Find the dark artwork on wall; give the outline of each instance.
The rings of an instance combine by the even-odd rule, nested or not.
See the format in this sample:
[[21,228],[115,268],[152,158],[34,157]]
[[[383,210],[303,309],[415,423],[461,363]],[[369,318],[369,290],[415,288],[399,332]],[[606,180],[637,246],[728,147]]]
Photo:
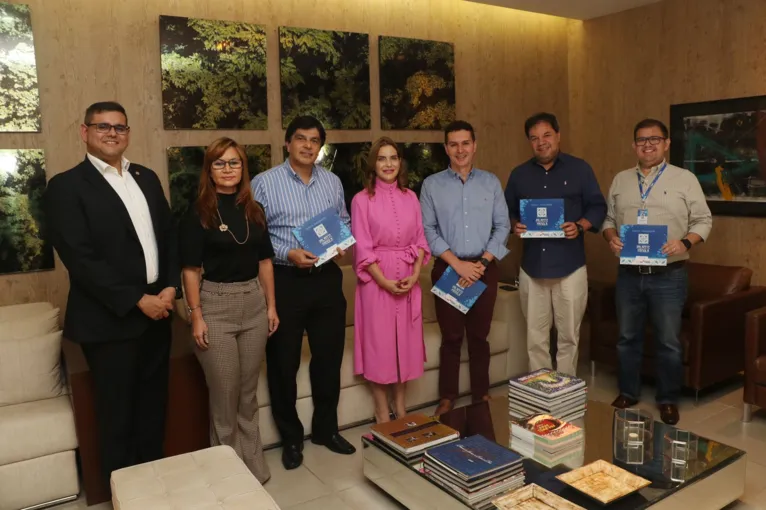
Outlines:
[[0,2],[0,132],[41,132],[41,122],[38,83],[30,12],[29,5],[4,3]]
[[160,16],[160,33],[164,129],[238,129],[261,130],[267,129],[266,47],[266,33],[263,27],[247,23],[166,16]]
[[393,37],[380,36],[379,41],[380,67],[381,125],[382,129],[413,129],[436,130],[444,128],[447,124],[455,119],[455,102],[454,46],[450,43]]
[[[167,149],[171,212],[176,221],[182,218],[196,199],[199,185],[199,176],[203,164],[206,147],[198,146],[190,147],[171,147]],[[249,177],[251,178],[256,174],[269,169],[271,165],[271,145],[245,145],[247,156]]]
[[0,274],[49,270],[54,268],[53,249],[45,240],[44,216],[42,208],[42,198],[46,185],[44,150],[0,150]]
[[766,96],[753,97],[675,105],[671,105],[671,135],[670,162],[693,172],[699,180],[712,213],[717,215],[740,216],[766,216]]
[[450,162],[442,143],[404,143],[404,158],[407,163],[409,187],[419,196],[423,181],[430,175],[442,171],[448,167]]
[[313,115],[321,121],[326,129],[370,129],[370,94],[369,39],[367,34],[309,29],[279,27],[280,49],[280,72],[282,115],[282,123],[285,128],[297,115]]

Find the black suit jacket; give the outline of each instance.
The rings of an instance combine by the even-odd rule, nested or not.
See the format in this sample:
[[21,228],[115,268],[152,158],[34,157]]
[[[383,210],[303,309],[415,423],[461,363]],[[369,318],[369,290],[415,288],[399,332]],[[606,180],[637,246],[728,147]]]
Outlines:
[[65,321],[64,336],[78,343],[103,342],[139,337],[153,321],[141,312],[137,305],[144,293],[157,294],[157,288],[180,287],[180,271],[178,257],[176,229],[160,182],[156,174],[147,168],[131,163],[128,169],[146,198],[151,216],[157,243],[159,263],[159,278],[151,290],[147,285],[144,253],[126,207],[118,195],[95,166],[87,158],[75,167],[51,178],[43,198],[49,232],[49,238],[69,272],[70,288]]

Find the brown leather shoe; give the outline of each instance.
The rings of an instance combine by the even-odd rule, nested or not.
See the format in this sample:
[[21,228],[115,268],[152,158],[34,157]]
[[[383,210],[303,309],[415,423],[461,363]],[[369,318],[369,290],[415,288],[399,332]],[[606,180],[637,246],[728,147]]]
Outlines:
[[440,401],[433,415],[438,416],[446,413],[450,411],[454,408],[454,401],[444,398],[440,400]]
[[638,400],[629,398],[622,395],[619,395],[613,402],[611,405],[616,408],[620,409],[624,409],[629,408],[635,406],[638,402]]
[[661,420],[665,423],[669,425],[676,425],[680,418],[678,409],[677,405],[673,404],[659,404],[658,408],[660,412]]

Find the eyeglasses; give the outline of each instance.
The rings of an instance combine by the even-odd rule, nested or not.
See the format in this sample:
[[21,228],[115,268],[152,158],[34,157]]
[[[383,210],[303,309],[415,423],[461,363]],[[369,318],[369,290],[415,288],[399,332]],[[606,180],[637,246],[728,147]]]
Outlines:
[[640,137],[635,139],[635,144],[638,146],[643,146],[647,144],[647,142],[654,146],[659,145],[663,141],[668,139],[664,137],[654,136],[652,137]]
[[228,161],[222,160],[220,159],[213,162],[211,166],[214,170],[223,171],[228,163],[229,168],[234,169],[238,169],[242,167],[242,159],[232,159]]
[[90,127],[95,126],[98,133],[104,134],[109,133],[113,128],[117,135],[124,135],[128,133],[131,127],[125,125],[119,124],[114,125],[107,123],[90,123],[85,126]]

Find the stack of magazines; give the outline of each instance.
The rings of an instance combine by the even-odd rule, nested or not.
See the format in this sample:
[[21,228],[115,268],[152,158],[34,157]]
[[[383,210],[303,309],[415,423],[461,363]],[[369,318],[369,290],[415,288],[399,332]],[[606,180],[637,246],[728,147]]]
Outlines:
[[423,472],[435,483],[473,509],[480,510],[494,508],[491,501],[500,494],[522,487],[526,479],[520,455],[479,435],[475,435],[458,441],[428,449],[424,457]]
[[512,419],[521,419],[534,414],[548,414],[566,421],[571,421],[583,417],[586,409],[587,395],[587,390],[585,382],[577,377],[547,369],[541,369],[509,380],[509,413]]
[[459,439],[459,432],[439,422],[433,417],[428,417],[423,414],[412,414],[390,422],[375,425],[371,427],[371,432],[375,441],[386,451],[391,455],[411,465],[421,462],[425,449]]
[[581,464],[584,451],[584,437],[583,430],[575,425],[547,414],[535,414],[523,419],[511,422],[511,448],[525,457],[531,458],[548,467],[552,467],[561,464],[577,467]]

